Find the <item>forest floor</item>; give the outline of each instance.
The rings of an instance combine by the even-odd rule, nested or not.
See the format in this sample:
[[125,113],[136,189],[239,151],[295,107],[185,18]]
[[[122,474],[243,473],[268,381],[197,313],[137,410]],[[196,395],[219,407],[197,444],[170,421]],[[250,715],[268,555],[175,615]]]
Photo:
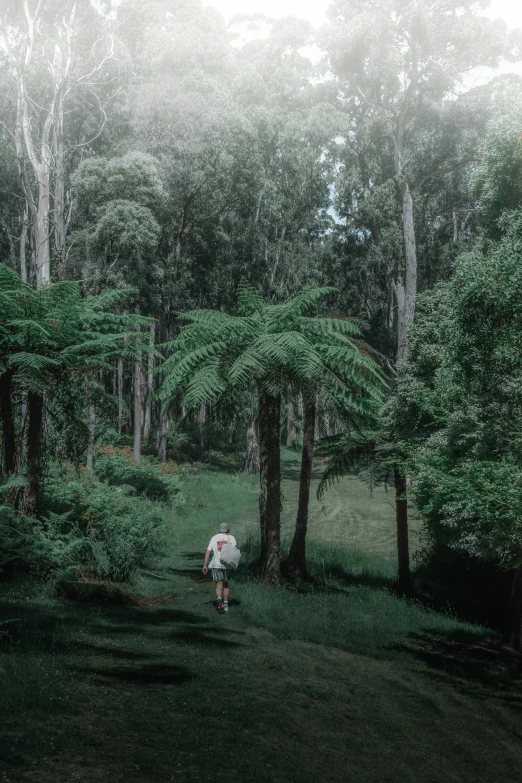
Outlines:
[[[522,765],[522,669],[520,656],[503,648],[494,632],[398,598],[391,589],[394,572],[393,511],[383,490],[369,500],[367,489],[355,480],[344,480],[327,495],[325,514],[315,500],[311,507],[310,560],[316,583],[305,589],[264,590],[244,569],[232,583],[230,613],[218,616],[213,601],[213,585],[201,572],[203,551],[220,521],[229,521],[241,549],[250,547],[256,532],[257,481],[229,469],[186,477],[187,505],[172,512],[172,524],[163,555],[149,568],[162,579],[141,575],[132,586],[134,593],[168,599],[149,607],[120,607],[61,601],[43,594],[41,586],[29,582],[0,585],[0,699],[0,783],[193,783],[236,780],[242,783],[463,783],[518,779]],[[296,460],[285,456],[283,539],[288,542],[297,498]]]

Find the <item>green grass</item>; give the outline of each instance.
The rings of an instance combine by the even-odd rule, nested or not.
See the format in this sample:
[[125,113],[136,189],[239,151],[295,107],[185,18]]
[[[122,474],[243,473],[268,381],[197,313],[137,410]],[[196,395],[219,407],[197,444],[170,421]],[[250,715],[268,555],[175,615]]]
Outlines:
[[[341,481],[327,498],[326,515],[312,503],[310,534],[310,567],[317,581],[304,591],[263,589],[242,569],[231,584],[232,609],[225,617],[214,612],[212,583],[201,574],[203,551],[221,521],[229,521],[241,547],[257,533],[257,480],[236,473],[206,471],[184,477],[186,505],[166,514],[169,527],[163,556],[148,567],[163,580],[137,575],[131,589],[150,595],[174,593],[177,598],[149,609],[65,603],[45,596],[40,585],[31,582],[0,585],[0,617],[17,621],[0,627],[10,635],[0,637],[0,783],[157,783],[237,780],[246,783],[345,783],[487,782],[518,777],[522,761],[522,735],[519,724],[522,691],[519,656],[502,649],[490,631],[399,599],[388,589],[394,574],[393,511],[384,492],[369,501],[366,488],[351,480]],[[295,485],[291,453],[285,455],[283,539],[288,543],[295,511]]]

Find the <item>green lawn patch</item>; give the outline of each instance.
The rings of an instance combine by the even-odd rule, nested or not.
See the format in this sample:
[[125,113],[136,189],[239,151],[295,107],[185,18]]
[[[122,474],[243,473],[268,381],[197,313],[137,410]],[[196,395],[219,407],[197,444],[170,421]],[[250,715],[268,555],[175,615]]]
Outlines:
[[[522,696],[520,657],[503,649],[490,631],[398,598],[387,587],[394,574],[393,552],[378,544],[380,532],[393,523],[393,513],[384,494],[369,502],[366,489],[347,479],[335,488],[338,511],[322,530],[323,510],[315,507],[311,518],[310,563],[317,582],[303,591],[262,589],[244,568],[232,582],[231,611],[223,617],[214,610],[212,584],[201,572],[203,551],[220,521],[229,521],[240,546],[256,533],[257,479],[236,474],[205,471],[183,478],[186,505],[173,512],[163,555],[149,565],[160,580],[139,572],[128,589],[153,597],[172,592],[174,600],[148,608],[111,606],[58,601],[42,594],[42,585],[30,582],[0,585],[0,609],[7,635],[0,636],[1,783],[164,783],[238,780],[244,783],[374,783],[491,781],[517,778],[522,764],[522,736],[519,719]],[[295,479],[287,478],[283,487],[287,501],[294,490]],[[290,538],[292,513],[285,510],[285,541]],[[370,548],[363,549],[362,525],[368,525]],[[346,542],[359,531],[360,539],[351,550]]]

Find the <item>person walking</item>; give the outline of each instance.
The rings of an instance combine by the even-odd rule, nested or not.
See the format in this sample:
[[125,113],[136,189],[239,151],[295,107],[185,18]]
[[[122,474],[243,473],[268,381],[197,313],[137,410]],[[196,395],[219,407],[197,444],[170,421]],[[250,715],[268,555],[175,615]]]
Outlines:
[[222,523],[219,528],[219,532],[211,538],[204,556],[204,562],[202,570],[204,574],[208,573],[209,567],[208,563],[210,555],[212,554],[212,559],[210,563],[210,568],[212,572],[212,577],[215,584],[217,605],[218,612],[223,613],[228,611],[229,607],[229,587],[227,569],[221,562],[220,557],[220,553],[222,548],[225,544],[230,543],[237,546],[234,536],[230,535],[230,528],[228,524]]

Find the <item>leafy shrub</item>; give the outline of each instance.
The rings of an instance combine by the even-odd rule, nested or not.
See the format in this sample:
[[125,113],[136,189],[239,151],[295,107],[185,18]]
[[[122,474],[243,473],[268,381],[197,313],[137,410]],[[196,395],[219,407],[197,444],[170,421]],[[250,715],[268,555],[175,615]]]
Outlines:
[[516,561],[522,541],[522,471],[507,460],[501,462],[464,460],[454,466],[445,465],[443,460],[431,454],[425,454],[417,462],[415,494],[417,505],[424,519],[428,540],[433,545],[444,545],[477,558],[496,562],[509,568]]
[[133,488],[137,493],[145,495],[152,499],[167,501],[179,493],[179,480],[174,476],[163,475],[157,466],[144,461],[138,464],[133,463],[122,456],[99,456],[96,461],[96,474],[103,481],[112,486]]
[[[134,570],[141,565],[158,550],[167,521],[165,508],[144,496],[136,497],[133,485],[110,486],[91,474],[60,470],[53,468],[46,483],[45,494],[45,513],[41,519],[29,518],[16,514],[10,505],[0,506],[0,568],[26,570],[43,577],[68,570],[81,568],[100,578],[121,581],[128,580]],[[162,484],[157,484],[162,490],[163,496],[180,498],[178,477],[168,475]],[[161,480],[158,470],[153,475]]]

